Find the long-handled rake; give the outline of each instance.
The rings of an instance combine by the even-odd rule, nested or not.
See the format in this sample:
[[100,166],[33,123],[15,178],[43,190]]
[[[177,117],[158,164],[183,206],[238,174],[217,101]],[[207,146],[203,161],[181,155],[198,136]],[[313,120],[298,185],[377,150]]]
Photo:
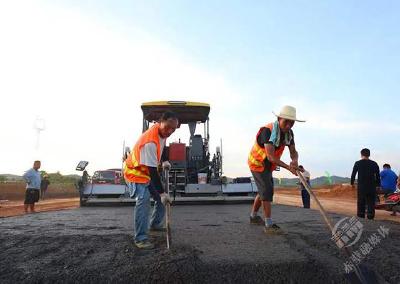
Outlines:
[[[167,202],[166,207],[165,222],[166,220],[166,235],[167,247],[168,251],[170,249],[171,239],[171,230],[170,226],[171,214],[171,207],[169,202]],[[167,195],[169,196],[169,169],[165,169],[165,190]]]
[[[378,283],[377,277],[374,272],[367,267],[360,265],[354,264],[354,273],[349,273],[348,278],[352,283],[363,283],[361,284],[370,283]],[[304,187],[312,197],[316,203],[319,210],[325,222],[331,231],[332,235],[334,235],[334,228],[323,207],[300,171],[297,171],[297,175],[299,176],[300,180]],[[347,257],[351,257],[352,253],[349,247],[346,247],[340,237],[337,242],[336,241],[337,246],[343,250]]]

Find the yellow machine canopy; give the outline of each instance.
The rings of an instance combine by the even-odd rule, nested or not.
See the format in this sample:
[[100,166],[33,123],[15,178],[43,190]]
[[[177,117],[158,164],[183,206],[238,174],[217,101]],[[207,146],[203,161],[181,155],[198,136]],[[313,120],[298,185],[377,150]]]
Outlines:
[[141,106],[143,113],[143,119],[149,122],[153,122],[158,121],[163,113],[167,111],[171,111],[175,113],[178,117],[180,124],[186,124],[199,122],[204,123],[208,120],[210,109],[210,105],[205,103],[194,102],[178,101],[157,101],[153,102],[147,102],[142,104]]

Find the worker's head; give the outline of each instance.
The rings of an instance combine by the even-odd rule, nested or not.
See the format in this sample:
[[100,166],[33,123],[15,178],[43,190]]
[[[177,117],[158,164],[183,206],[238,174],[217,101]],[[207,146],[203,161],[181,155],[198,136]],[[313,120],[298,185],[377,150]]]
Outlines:
[[387,164],[387,163],[383,165],[383,168],[386,169],[391,169],[391,168],[390,164]]
[[46,175],[45,173],[43,176],[44,179],[47,179],[48,177],[47,173]]
[[40,169],[41,165],[41,162],[38,160],[36,160],[35,162],[34,160],[33,169],[37,170]]
[[278,117],[279,126],[282,132],[287,133],[293,126],[295,122],[295,121],[304,122],[304,120],[301,120],[297,119],[296,113],[296,109],[295,107],[286,105],[287,106],[283,106],[279,114],[277,114],[273,113]]
[[369,158],[370,156],[370,150],[366,148],[365,148],[361,150],[361,157],[365,158]]
[[284,118],[278,117],[279,126],[281,131],[284,133],[286,133],[290,131],[290,130],[294,125],[295,121],[293,120],[286,119]]
[[179,123],[177,115],[172,112],[168,111],[164,113],[163,114],[160,119],[160,124],[159,133],[162,138],[167,138],[173,134],[178,126]]
[[302,170],[304,170],[304,167],[301,165],[299,165],[299,168]]

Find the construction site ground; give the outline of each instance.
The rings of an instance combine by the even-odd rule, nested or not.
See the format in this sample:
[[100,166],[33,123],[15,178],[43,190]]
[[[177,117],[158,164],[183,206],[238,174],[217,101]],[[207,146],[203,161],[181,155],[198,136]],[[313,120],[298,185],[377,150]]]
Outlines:
[[[341,185],[336,186],[331,186],[327,188],[320,188],[314,190],[326,210],[333,213],[337,213],[352,216],[356,214],[356,191],[349,186]],[[53,198],[38,202],[35,209],[39,212],[76,208],[79,207],[79,198],[75,197],[73,198]],[[279,188],[275,189],[274,202],[278,204],[288,205],[301,207],[302,203],[300,191],[294,188]],[[225,203],[251,203],[254,197],[204,197],[178,198],[179,203],[188,203],[192,204],[205,203],[214,203],[228,201]],[[0,217],[7,217],[11,216],[24,215],[23,196],[22,190],[19,196],[20,200],[6,201],[0,202]],[[101,205],[125,203],[133,203],[133,200],[107,199],[93,199],[89,205]],[[400,222],[400,214],[391,217],[390,212],[382,210],[376,210],[376,220],[387,220],[396,222]],[[67,195],[72,195],[76,189],[69,189]],[[311,199],[311,208],[316,208],[314,201]]]
[[[229,205],[188,205],[172,206],[172,248],[168,252],[163,232],[150,236],[157,248],[150,251],[141,251],[135,248],[132,237],[133,225],[132,206],[110,207],[88,207],[37,213],[0,219],[0,283],[70,283],[74,282],[89,283],[121,282],[142,283],[334,283],[346,283],[344,264],[348,259],[341,254],[331,239],[331,235],[318,211],[303,209],[299,207],[280,205],[273,205],[274,218],[287,234],[277,236],[265,235],[261,226],[249,225],[250,204],[233,204]],[[361,238],[352,248],[356,249],[382,226],[389,229],[388,234],[361,262],[374,270],[382,282],[400,283],[398,268],[400,261],[400,224],[390,221],[372,221],[362,220],[364,226]],[[345,216],[330,214],[335,223]]]

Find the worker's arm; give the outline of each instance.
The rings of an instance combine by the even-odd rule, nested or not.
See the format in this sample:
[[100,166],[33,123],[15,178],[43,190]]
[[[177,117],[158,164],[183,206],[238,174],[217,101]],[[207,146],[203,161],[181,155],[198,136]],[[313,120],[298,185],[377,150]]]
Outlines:
[[25,172],[23,176],[23,177],[25,181],[28,185],[31,183],[31,177],[32,179],[31,171],[29,170]]
[[164,193],[164,189],[162,185],[160,176],[156,167],[148,167],[149,169],[151,181],[153,185],[159,194]]
[[298,166],[298,153],[295,147],[295,144],[290,144],[289,147],[291,162],[291,164],[290,165],[297,168]]
[[172,203],[171,199],[167,193],[165,193],[163,185],[162,185],[158,170],[156,167],[148,167],[149,169],[150,174],[151,178],[151,187],[149,188],[150,192],[153,197],[154,200],[159,202],[160,200],[164,207],[168,203]]
[[356,162],[353,167],[353,168],[351,176],[351,183],[352,187],[354,185],[355,177],[358,171],[358,163]]
[[276,165],[286,169],[296,175],[296,169],[288,165],[279,159],[275,154],[275,147],[273,144],[267,143],[269,144],[265,144],[265,148],[267,152],[268,159],[271,163],[276,164]]

